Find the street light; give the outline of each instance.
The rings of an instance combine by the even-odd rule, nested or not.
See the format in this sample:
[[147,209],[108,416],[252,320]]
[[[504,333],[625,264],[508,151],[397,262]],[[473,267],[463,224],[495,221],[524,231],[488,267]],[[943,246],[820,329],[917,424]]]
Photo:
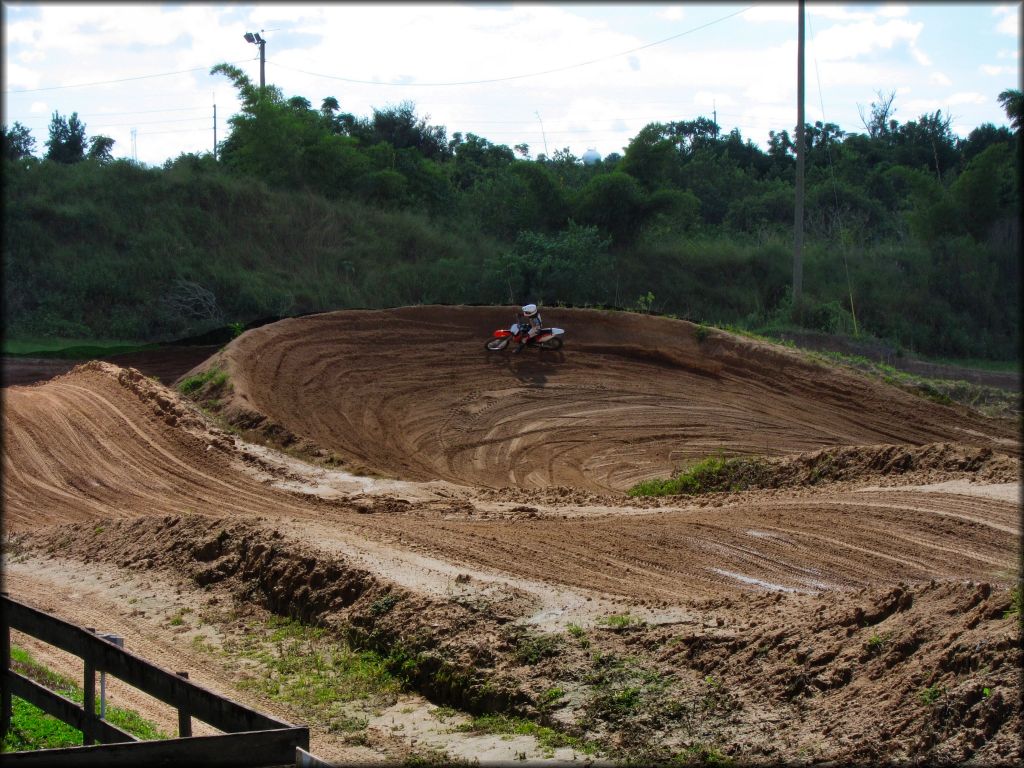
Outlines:
[[246,32],[243,37],[247,42],[258,45],[260,50],[260,83],[261,93],[265,85],[265,50],[266,40],[261,37],[259,33]]

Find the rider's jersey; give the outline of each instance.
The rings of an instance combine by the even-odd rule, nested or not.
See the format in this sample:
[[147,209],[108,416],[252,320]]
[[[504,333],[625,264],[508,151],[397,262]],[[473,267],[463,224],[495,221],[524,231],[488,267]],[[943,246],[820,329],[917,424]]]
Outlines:
[[523,316],[520,317],[519,326],[523,329],[528,331],[530,335],[534,335],[542,329],[542,321],[539,312],[532,317],[528,318]]

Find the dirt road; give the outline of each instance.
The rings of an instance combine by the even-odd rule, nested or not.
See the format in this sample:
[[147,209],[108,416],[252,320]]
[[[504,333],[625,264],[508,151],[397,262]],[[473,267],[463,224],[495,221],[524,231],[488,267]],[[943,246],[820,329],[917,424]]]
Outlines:
[[[632,611],[655,626],[692,621],[700,602],[763,594],[798,600],[899,584],[983,581],[1005,591],[1017,576],[1020,528],[1016,425],[927,401],[864,378],[807,362],[798,353],[714,331],[699,339],[692,325],[668,319],[580,310],[548,310],[545,321],[568,329],[564,351],[488,354],[482,343],[507,314],[500,308],[420,308],[372,312],[345,312],[283,321],[247,332],[199,368],[226,370],[229,384],[205,394],[209,405],[250,434],[332,459],[340,468],[308,466],[220,429],[183,397],[130,369],[94,362],[43,384],[4,389],[3,524],[29,550],[50,547],[73,529],[66,556],[99,560],[130,575],[161,560],[175,534],[107,539],[89,528],[200,517],[255,525],[366,570],[374,580],[442,601],[463,592],[506,596],[522,608],[522,619],[553,633],[616,611]],[[786,455],[845,445],[894,463],[892,445],[905,452],[942,443],[941,456],[962,455],[970,460],[923,467],[912,456],[895,475],[814,484],[651,502],[630,502],[621,492],[640,480],[669,475],[681,465],[712,453]],[[45,568],[10,580],[15,597],[22,588],[39,595]],[[61,582],[59,554],[52,581]]]

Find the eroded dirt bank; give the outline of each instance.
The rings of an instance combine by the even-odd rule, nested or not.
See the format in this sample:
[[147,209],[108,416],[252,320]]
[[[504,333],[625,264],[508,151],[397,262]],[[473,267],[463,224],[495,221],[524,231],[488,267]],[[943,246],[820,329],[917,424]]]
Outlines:
[[848,592],[749,594],[691,602],[686,615],[653,624],[625,612],[543,633],[521,620],[537,607],[528,594],[509,589],[499,595],[469,586],[441,599],[398,588],[343,560],[284,536],[279,529],[231,520],[191,516],[82,523],[16,536],[8,545],[13,568],[43,552],[57,562],[98,562],[147,574],[172,576],[230,594],[238,605],[256,605],[332,628],[357,647],[373,647],[402,668],[410,683],[435,700],[478,712],[496,711],[532,717],[589,740],[616,756],[655,761],[686,753],[697,760],[713,751],[757,762],[810,762],[837,759],[887,763],[914,760],[1007,764],[1020,757],[1019,668],[1022,660],[1008,589],[985,582],[933,582],[866,588]]
[[[193,403],[133,370],[96,362],[40,385],[4,389],[3,452],[5,559],[17,588],[44,595],[48,570],[78,574],[89,568],[188,582],[189,589],[161,593],[160,601],[193,605],[204,592],[321,624],[358,645],[377,648],[436,702],[527,716],[599,745],[607,756],[698,761],[719,754],[761,763],[837,760],[1013,762],[1020,759],[1019,619],[1008,615],[1019,562],[1019,445],[1009,424],[929,402],[723,334],[698,341],[687,324],[655,318],[582,312],[545,318],[556,325],[587,327],[559,357],[487,358],[478,335],[500,310],[418,308],[281,322],[245,334],[209,363],[229,373],[221,389],[202,393],[238,422],[326,461],[315,467],[216,427]],[[717,450],[773,456],[766,488],[696,497],[628,500],[620,489]],[[343,471],[358,466],[402,480],[380,480]]]

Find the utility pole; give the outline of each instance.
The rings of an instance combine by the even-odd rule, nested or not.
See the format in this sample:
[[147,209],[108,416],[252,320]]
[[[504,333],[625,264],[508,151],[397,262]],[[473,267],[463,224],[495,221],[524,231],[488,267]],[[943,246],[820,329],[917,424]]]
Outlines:
[[244,37],[247,42],[258,45],[260,52],[260,83],[261,95],[265,86],[265,50],[266,40],[258,33],[245,32]]
[[797,112],[796,151],[795,215],[794,228],[795,232],[793,266],[793,308],[794,318],[798,320],[802,315],[802,254],[804,222],[804,157],[805,153],[804,142],[804,61],[805,19],[804,0],[799,0],[797,93],[798,107]]
[[546,140],[546,135],[544,131],[543,123],[540,114],[539,116],[539,111],[535,111],[535,115],[536,114],[540,123],[545,149],[545,154],[550,160],[550,156],[548,154],[548,146]]
[[216,104],[214,101],[213,108],[213,155],[215,161],[217,158],[217,119]]

